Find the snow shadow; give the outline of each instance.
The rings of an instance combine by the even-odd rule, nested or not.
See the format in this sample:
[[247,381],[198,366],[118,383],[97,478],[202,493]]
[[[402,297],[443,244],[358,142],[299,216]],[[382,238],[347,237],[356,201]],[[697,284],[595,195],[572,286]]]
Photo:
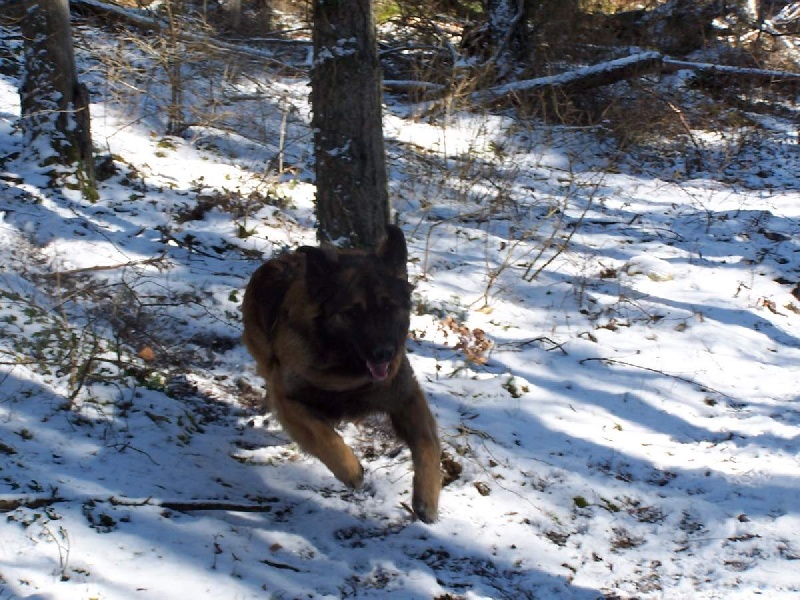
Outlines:
[[[338,597],[367,597],[376,593],[408,597],[428,597],[432,588],[452,593],[471,592],[489,596],[538,597],[546,591],[555,597],[590,600],[601,597],[600,591],[570,585],[564,577],[519,567],[476,546],[439,534],[437,528],[414,522],[408,515],[369,511],[368,504],[383,501],[378,490],[345,493],[338,484],[330,488],[331,475],[316,466],[288,463],[260,466],[241,464],[230,456],[232,423],[207,423],[185,444],[176,443],[174,425],[183,407],[167,405],[154,394],[135,399],[127,414],[116,418],[100,413],[94,424],[64,407],[64,398],[34,380],[16,374],[12,366],[1,377],[0,458],[2,498],[38,503],[34,511],[21,507],[5,512],[15,536],[36,536],[40,528],[57,523],[70,537],[70,562],[61,568],[66,582],[89,583],[108,593],[135,585],[143,592],[176,593],[160,574],[180,572],[185,587],[224,588],[240,594],[332,595]],[[260,505],[259,510],[242,512],[214,508],[214,504]],[[193,505],[197,510],[172,509],[172,504]],[[45,521],[30,518],[37,511],[48,516]],[[135,556],[136,568],[122,567]],[[302,476],[309,483],[297,486]],[[59,569],[56,561],[46,568]]]

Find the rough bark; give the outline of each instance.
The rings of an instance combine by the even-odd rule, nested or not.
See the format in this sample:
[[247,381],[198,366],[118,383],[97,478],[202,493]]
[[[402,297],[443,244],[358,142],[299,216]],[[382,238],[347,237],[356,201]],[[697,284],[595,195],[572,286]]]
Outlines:
[[321,0],[314,3],[314,41],[315,59],[311,74],[314,141],[316,164],[318,235],[321,241],[331,241],[343,246],[368,248],[375,247],[383,236],[389,217],[388,187],[382,126],[381,91],[381,76],[373,16],[369,0]]
[[24,68],[19,91],[21,102],[21,125],[28,146],[39,152],[43,161],[50,163],[56,162],[65,165],[77,164],[77,174],[87,191],[94,188],[94,171],[90,124],[88,89],[79,82],[76,68],[67,0],[25,0],[26,15],[21,22],[24,39]]

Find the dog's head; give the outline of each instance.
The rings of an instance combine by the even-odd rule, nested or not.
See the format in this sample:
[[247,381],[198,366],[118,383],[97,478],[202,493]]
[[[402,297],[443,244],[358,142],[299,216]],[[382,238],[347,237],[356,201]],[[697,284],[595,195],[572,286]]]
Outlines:
[[299,248],[306,258],[305,281],[309,300],[319,307],[314,325],[321,349],[333,368],[344,369],[356,377],[368,376],[375,381],[383,381],[394,376],[402,360],[409,326],[412,287],[407,280],[407,246],[402,232],[398,227],[389,225],[385,239],[375,253],[339,250],[330,246]]

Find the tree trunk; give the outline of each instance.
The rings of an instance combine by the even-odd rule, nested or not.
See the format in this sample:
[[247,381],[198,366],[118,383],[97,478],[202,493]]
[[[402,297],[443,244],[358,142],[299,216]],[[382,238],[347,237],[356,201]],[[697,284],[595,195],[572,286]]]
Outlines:
[[526,0],[483,0],[484,21],[473,27],[468,27],[465,31],[460,45],[467,55],[479,57],[483,64],[494,69],[493,80],[507,79],[512,76],[516,66],[529,57],[530,49]]
[[496,63],[498,71],[498,78],[508,77],[513,71],[515,64],[526,57],[528,50],[528,37],[525,0],[486,0],[486,5],[488,24],[489,45],[493,53],[492,60]]
[[319,0],[314,3],[314,40],[315,59],[311,73],[314,141],[316,166],[318,236],[321,241],[330,241],[342,246],[370,248],[375,247],[384,235],[386,225],[389,221],[389,200],[382,125],[381,92],[381,76],[373,16],[369,0]]
[[225,0],[222,5],[223,10],[227,17],[228,25],[232,31],[237,33],[240,32],[242,25],[242,0]]
[[24,39],[24,70],[19,91],[21,103],[21,126],[25,136],[26,145],[36,151],[44,164],[76,165],[76,174],[86,194],[94,194],[94,168],[90,126],[89,97],[87,88],[78,81],[70,24],[68,0],[25,0],[26,16],[21,20]]

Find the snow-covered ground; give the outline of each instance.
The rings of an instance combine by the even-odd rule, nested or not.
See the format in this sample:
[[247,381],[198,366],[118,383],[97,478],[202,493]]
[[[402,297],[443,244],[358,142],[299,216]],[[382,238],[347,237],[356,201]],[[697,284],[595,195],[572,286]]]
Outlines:
[[[0,78],[0,512],[0,598],[577,598],[795,598],[800,592],[800,152],[796,129],[772,119],[732,152],[724,137],[695,132],[714,170],[681,177],[681,160],[654,166],[618,154],[596,132],[462,113],[434,123],[413,118],[408,106],[389,102],[386,122],[393,202],[409,241],[416,304],[408,351],[441,427],[447,477],[438,524],[424,525],[410,517],[410,456],[379,420],[343,428],[368,470],[365,490],[346,491],[319,462],[303,455],[257,407],[262,385],[240,340],[239,303],[249,274],[276,250],[315,241],[308,136],[304,134],[306,81],[283,79],[259,84],[297,104],[283,156],[292,169],[280,178],[263,173],[277,149],[203,127],[184,138],[162,137],[157,124],[96,92],[92,126],[96,145],[116,158],[95,204],[68,189],[53,189],[26,156],[15,126],[19,108],[14,77]],[[285,111],[274,110],[258,126],[279,129]]]

